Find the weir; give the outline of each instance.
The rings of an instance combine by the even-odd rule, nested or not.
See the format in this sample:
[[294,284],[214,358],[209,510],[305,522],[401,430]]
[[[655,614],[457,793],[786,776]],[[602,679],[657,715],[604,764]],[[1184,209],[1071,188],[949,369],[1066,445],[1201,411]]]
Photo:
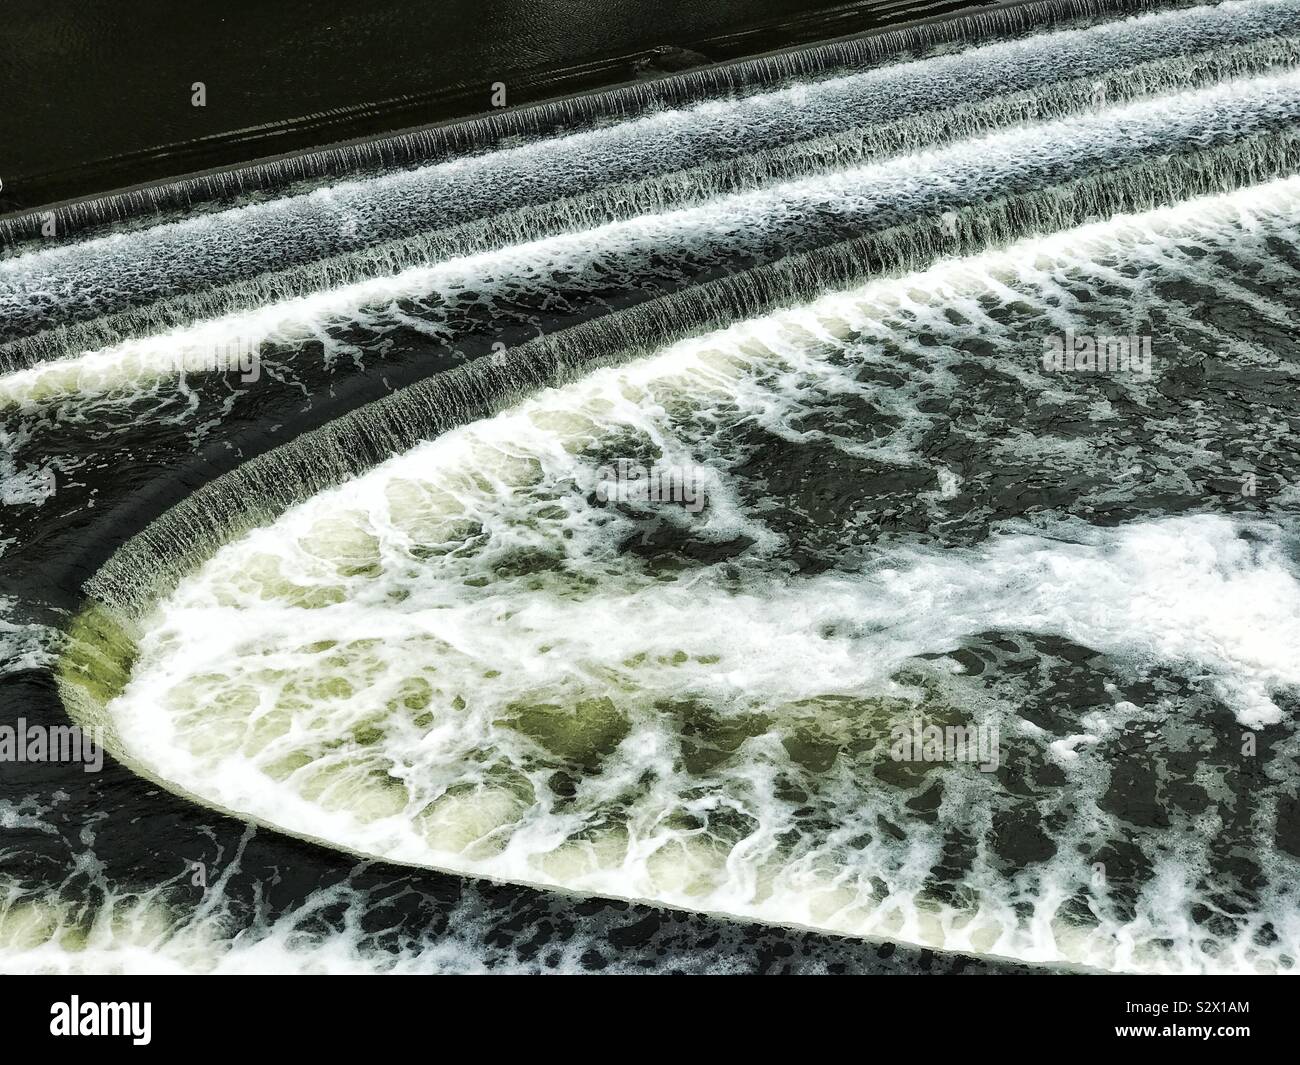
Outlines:
[[[19,429],[16,451],[39,474],[41,444],[60,430],[25,414],[34,407],[58,423],[83,422],[92,408],[113,419],[139,420],[145,439],[153,413],[144,397],[152,389],[176,405],[186,404],[195,381],[174,377],[196,351],[232,335],[261,345],[269,368],[275,359],[317,360],[310,343],[296,338],[339,333],[339,346],[366,369],[337,386],[323,365],[311,386],[319,397],[303,412],[297,384],[281,387],[268,375],[248,399],[272,419],[265,397],[274,395],[299,432],[400,387],[490,352],[494,329],[512,342],[586,318],[618,313],[664,292],[680,292],[688,309],[691,285],[714,281],[737,261],[772,260],[810,246],[831,248],[847,231],[871,233],[882,269],[907,260],[914,244],[918,263],[957,247],[959,222],[979,229],[985,196],[1044,184],[1049,191],[1062,175],[1142,161],[1150,143],[1169,149],[1285,124],[1292,109],[1293,73],[1180,94],[1172,105],[1140,103],[1070,120],[1005,131],[975,142],[707,203],[693,212],[645,217],[548,242],[518,247],[498,257],[428,264],[355,294],[337,290],[316,308],[269,305],[250,320],[206,321],[195,331],[112,352],[3,381],[6,423]],[[97,533],[82,533],[66,553],[70,592],[118,546],[184,493],[284,439],[253,425],[237,433],[226,431],[191,458],[186,442],[155,482],[96,510]],[[1219,151],[1186,189],[1178,183],[1195,161],[1174,164],[1151,182],[1173,202],[1193,189],[1232,185],[1235,171],[1261,179],[1286,170],[1286,138],[1265,134]],[[1011,238],[1082,215],[1081,210],[1058,218],[1051,212],[1012,219],[1000,230]],[[411,353],[401,362],[388,361],[394,322],[412,325],[397,341]],[[224,402],[220,381],[204,386],[209,403]],[[364,309],[377,299],[393,308],[374,315]],[[1114,169],[1106,181],[1122,188],[1124,170]],[[721,303],[708,321],[730,321]],[[133,453],[125,431],[121,432],[123,453]],[[932,175],[933,183],[916,181],[918,172]],[[284,320],[298,324],[279,334]]]
[[[643,215],[700,206],[715,198],[827,171],[935,148],[1023,121],[1050,121],[1155,95],[1166,96],[1295,64],[1300,7],[1290,1],[1149,15],[1139,26],[1117,23],[912,63],[744,100],[677,113],[330,190],[329,196],[295,197],[139,233],[129,241],[92,241],[78,246],[74,257],[58,249],[0,263],[0,302],[9,336],[0,336],[0,363],[12,370],[218,315],[384,275],[436,258],[471,254]],[[48,301],[59,292],[58,324],[50,327]]]
[[[471,877],[1066,967],[1282,970],[1295,967],[1294,840],[1278,809],[1293,781],[1300,599],[1293,489],[1271,484],[1290,465],[1300,146],[1300,1],[1270,0],[1198,6],[1051,0],[893,31],[653,84],[60,208],[65,220],[118,233],[0,260],[1,413],[20,471],[53,442],[72,457],[20,519],[60,546],[48,585],[76,587],[73,608],[55,678],[64,709],[135,773],[195,802],[350,854]],[[918,734],[983,736],[983,759],[885,757],[879,744],[901,720]],[[267,361],[243,386],[184,372],[214,343],[233,338]],[[1046,359],[1055,338],[1123,340],[1140,369]],[[644,470],[654,492],[602,491],[604,471]],[[1267,786],[1232,742],[1243,731],[1261,736]],[[195,272],[170,280],[161,265],[192,240]],[[39,301],[62,289],[66,314],[50,329]],[[1270,486],[1257,502],[1234,485],[1245,473]],[[661,490],[675,470],[692,470],[691,492]],[[153,396],[171,405],[165,437],[148,408]],[[374,231],[336,234],[354,209]],[[342,351],[353,362],[345,378],[324,364]],[[259,241],[240,263],[242,229]]]
[[[1269,781],[1295,746],[1282,721],[1300,593],[1286,515],[1159,514],[1182,473],[1214,468],[1169,420],[1180,406],[1149,379],[1115,378],[1090,446],[1148,440],[1160,481],[1126,487],[1125,471],[1070,458],[1070,414],[1096,400],[1092,384],[1041,367],[1039,333],[1052,327],[1099,335],[1153,281],[1230,288],[1234,263],[1274,282],[1223,303],[1284,323],[1296,179],[1288,180],[1011,246],[870,285],[589,375],[491,419],[432,439],[361,478],[324,493],[215,555],[137,624],[98,606],[83,615],[61,681],[74,713],[113,725],[111,744],[142,772],[202,801],[353,852],[495,878],[977,952],[1123,969],[1285,968],[1296,930],[1284,888],[1295,863],[1275,849],[1270,802],[1289,785],[1239,788],[1209,800],[1214,817],[1256,803],[1216,834],[1191,831],[1208,807],[1161,804],[1155,824],[1113,806],[1110,764],[1176,765],[1190,742],[1217,766],[1227,754],[1201,746],[1236,723],[1269,737]],[[1028,480],[1069,474],[1059,499],[1081,509],[1126,501],[1118,524],[1055,519],[1055,500],[1030,524],[999,521],[979,466],[933,447],[936,428],[976,435],[971,447]],[[593,479],[609,453],[708,463],[705,508],[666,518],[652,500],[598,502]],[[898,721],[945,729],[989,728],[1006,756],[976,765],[880,753]],[[1181,924],[1187,907],[1255,875],[1224,855],[1244,848],[1270,861],[1253,909],[1230,926]],[[1234,366],[1212,324],[1159,347],[1173,365]],[[1082,661],[1108,678],[1111,697],[1066,707],[1056,694]],[[1264,433],[1292,371],[1279,365],[1250,387]],[[1005,830],[1041,801],[1060,813],[1028,842]],[[1061,301],[1062,287],[1096,277],[1099,301]],[[830,517],[816,505],[824,484],[855,494]],[[634,535],[667,524],[678,530],[644,555]],[[966,349],[972,319],[1000,350]],[[1136,867],[1105,844],[1113,838],[1141,846]],[[1214,434],[1234,434],[1234,410],[1216,408]],[[968,850],[955,870],[943,847],[956,833]],[[791,573],[794,546],[823,565]],[[1192,684],[1177,707],[1156,693]],[[1094,857],[1114,880],[1093,883]],[[888,506],[898,536],[876,516]]]
[[125,618],[136,619],[184,574],[233,536],[271,520],[292,505],[452,427],[486,416],[539,388],[561,383],[599,366],[644,356],[665,344],[831,290],[854,286],[871,277],[917,269],[944,255],[970,254],[1033,233],[1048,233],[1119,213],[1137,211],[1265,181],[1300,167],[1300,133],[1271,134],[1219,149],[1196,151],[958,211],[942,226],[933,218],[820,249],[686,290],[515,348],[412,385],[250,461],[201,488],[121,548],[86,587],[91,596]]
[[58,205],[0,221],[0,244],[16,245],[25,240],[39,240],[43,217],[53,212],[59,234],[83,233],[94,227],[169,211],[194,211],[210,200],[228,202],[243,195],[283,191],[298,183],[419,163],[442,157],[489,150],[514,137],[527,138],[629,117],[662,107],[683,106],[700,99],[753,89],[842,67],[874,65],[902,55],[994,37],[1031,33],[1066,22],[1119,16],[1169,6],[1192,6],[1193,0],[1171,4],[1157,0],[1033,0],[1002,5],[955,18],[924,22],[806,49],[689,72],[652,83],[632,85],[443,126],[301,154],[249,166]]

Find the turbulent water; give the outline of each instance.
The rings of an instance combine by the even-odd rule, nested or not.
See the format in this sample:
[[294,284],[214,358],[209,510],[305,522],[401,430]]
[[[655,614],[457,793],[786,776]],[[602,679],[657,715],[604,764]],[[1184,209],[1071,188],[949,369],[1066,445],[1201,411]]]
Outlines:
[[[1300,3],[1252,0],[1139,14],[1077,8],[1078,23],[935,37],[935,52],[793,64],[776,84],[587,124],[592,128],[204,213],[158,219],[0,260],[3,356],[5,639],[19,696],[46,714],[105,729],[116,775],[89,785],[79,767],[2,782],[0,964],[19,968],[692,969],[1052,968],[1291,971],[1300,949],[1300,746],[1297,314],[1300,310]],[[173,819],[143,858],[123,825]],[[310,852],[311,872],[282,887],[280,869]]]

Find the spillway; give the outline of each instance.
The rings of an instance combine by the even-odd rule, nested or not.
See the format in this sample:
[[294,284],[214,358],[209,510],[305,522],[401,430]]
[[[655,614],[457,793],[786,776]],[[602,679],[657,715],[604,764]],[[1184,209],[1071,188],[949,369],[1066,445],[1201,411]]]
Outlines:
[[[1,884],[0,959],[33,968],[105,963],[225,971],[255,966],[417,970],[540,965],[487,947],[508,892],[579,927],[547,967],[586,969],[607,917],[576,921],[574,907],[629,901],[665,924],[706,914],[746,968],[745,923],[808,941],[809,964],[872,970],[879,946],[996,968],[1289,972],[1300,949],[1295,646],[1300,640],[1296,366],[1300,260],[1300,2],[1235,0],[1219,4],[1049,3],[1018,5],[58,209],[48,243],[21,217],[0,229],[0,432],[6,440],[0,602],[17,675],[58,694],[48,709],[104,736],[122,796],[104,831],[147,813],[160,785],[179,826],[167,875],[122,855],[73,891],[32,878]],[[103,844],[48,839],[65,802],[88,810],[110,791],[86,784],[57,800],[34,790],[1,800],[6,824],[91,869]],[[454,894],[458,933],[395,915],[390,935],[362,935],[358,922],[409,877],[426,899]],[[266,913],[251,902],[287,848],[311,845],[313,869]],[[186,888],[199,843],[225,877],[197,903]],[[657,955],[697,969],[688,941]],[[356,857],[383,863],[354,884]]]

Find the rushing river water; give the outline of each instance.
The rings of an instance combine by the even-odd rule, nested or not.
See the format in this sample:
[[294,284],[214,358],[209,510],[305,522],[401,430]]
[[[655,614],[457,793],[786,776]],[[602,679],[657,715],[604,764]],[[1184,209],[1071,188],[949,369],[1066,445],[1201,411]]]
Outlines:
[[17,221],[0,272],[5,723],[42,728],[72,720],[108,745],[103,769],[39,760],[0,763],[0,961],[6,968],[1000,971],[1022,968],[1286,972],[1300,951],[1300,810],[1297,806],[1300,586],[1297,314],[1300,310],[1300,2],[1245,0],[1214,5],[1036,4],[835,45],[558,105],[283,168],[69,207],[44,245]]

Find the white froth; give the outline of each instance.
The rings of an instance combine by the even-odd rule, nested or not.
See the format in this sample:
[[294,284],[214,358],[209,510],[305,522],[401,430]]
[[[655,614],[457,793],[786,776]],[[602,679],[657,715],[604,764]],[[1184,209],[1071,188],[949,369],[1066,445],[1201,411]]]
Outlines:
[[[866,787],[832,764],[806,778],[834,826],[805,829],[781,790],[793,767],[819,765],[818,744],[867,741],[891,722],[922,712],[997,725],[1034,743],[1086,795],[1104,793],[1104,770],[1088,754],[1110,730],[1146,720],[1176,725],[1177,704],[1113,701],[1082,720],[1085,731],[1056,738],[966,685],[951,661],[927,673],[919,656],[947,655],[987,631],[1065,638],[1143,676],[1164,671],[1202,681],[1248,731],[1283,723],[1278,697],[1300,685],[1300,589],[1285,530],[1265,522],[1205,513],[1098,528],[1076,521],[1001,525],[980,545],[948,549],[898,541],[860,548],[833,571],[805,577],[781,570],[783,544],[731,476],[722,434],[749,421],[794,440],[808,436],[799,414],[868,390],[850,371],[864,362],[951,384],[941,351],[928,369],[907,368],[851,337],[951,306],[976,315],[981,293],[1012,291],[1103,250],[1159,248],[1294,205],[1297,179],[1062,234],[867,287],[677,345],[648,360],[604,371],[418,447],[230,545],[179,587],[150,620],[132,682],[110,710],[129,758],[199,799],[305,836],[387,859],[805,926],[1020,957],[1126,968],[1284,967],[1296,921],[1271,913],[1282,943],[1274,952],[1238,943],[1211,958],[1177,936],[1191,896],[1176,867],[1158,868],[1136,918],[1081,925],[1057,912],[1082,874],[1064,839],[1024,921],[989,868],[976,867],[963,905],[928,898],[924,877],[943,847],[938,835],[858,843],[914,794]],[[691,528],[702,543],[753,542],[742,557],[668,573],[632,564],[620,545],[635,528],[624,513],[592,503],[602,456],[620,447],[669,467],[702,466],[709,504]],[[841,440],[844,451],[913,466],[911,386],[891,392],[901,428],[881,444]],[[944,816],[993,801],[989,777],[945,773]],[[724,758],[701,771],[686,770],[694,735],[722,745]],[[961,490],[955,473],[937,467],[930,492],[940,502]],[[572,802],[550,795],[554,773],[577,773]],[[690,522],[670,508],[663,522]]]

